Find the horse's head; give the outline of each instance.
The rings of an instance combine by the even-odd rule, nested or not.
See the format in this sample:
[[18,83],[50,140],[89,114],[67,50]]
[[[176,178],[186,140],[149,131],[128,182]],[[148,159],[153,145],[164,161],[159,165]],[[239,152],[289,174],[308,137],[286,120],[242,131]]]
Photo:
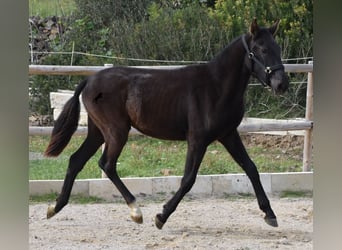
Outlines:
[[248,58],[248,64],[253,76],[255,76],[264,86],[268,86],[272,88],[273,92],[277,93],[282,93],[287,90],[289,85],[289,81],[287,75],[284,70],[284,67],[281,60],[281,50],[279,46],[275,41],[275,36],[279,26],[279,20],[274,23],[271,27],[267,28],[263,28],[259,27],[255,18],[252,23],[250,28],[251,38],[248,45],[245,36],[242,37],[242,40],[246,49]]

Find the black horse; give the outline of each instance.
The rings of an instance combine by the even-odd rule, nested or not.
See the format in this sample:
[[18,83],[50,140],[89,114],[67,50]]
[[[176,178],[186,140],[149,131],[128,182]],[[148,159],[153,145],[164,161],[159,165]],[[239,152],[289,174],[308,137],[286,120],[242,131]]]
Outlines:
[[155,217],[155,225],[161,229],[184,196],[194,184],[199,167],[208,145],[216,140],[221,143],[244,170],[252,183],[260,208],[265,214],[265,221],[272,226],[278,226],[276,216],[272,210],[259,178],[259,174],[255,165],[248,155],[237,131],[244,114],[244,94],[251,75],[255,76],[262,84],[269,87],[276,93],[282,93],[287,90],[289,84],[281,59],[281,51],[274,39],[279,25],[278,20],[269,28],[259,27],[255,18],[250,27],[250,32],[234,39],[218,56],[206,64],[192,65],[170,70],[144,69],[125,67],[114,67],[103,70],[83,81],[78,85],[72,98],[67,102],[55,123],[50,142],[45,152],[45,156],[56,156],[61,153],[70,140],[78,125],[80,109],[79,97],[81,93],[83,102],[88,114],[88,134],[80,148],[70,157],[69,164],[61,192],[56,201],[56,205],[48,207],[47,218],[54,216],[67,204],[75,178],[87,162],[104,142],[105,148],[98,164],[121,193],[131,210],[131,218],[138,223],[143,223],[142,215],[135,198],[120,179],[116,170],[117,160],[127,140],[131,125],[148,136],[171,140],[186,140],[188,145],[184,174],[179,189],[163,207],[163,211]]

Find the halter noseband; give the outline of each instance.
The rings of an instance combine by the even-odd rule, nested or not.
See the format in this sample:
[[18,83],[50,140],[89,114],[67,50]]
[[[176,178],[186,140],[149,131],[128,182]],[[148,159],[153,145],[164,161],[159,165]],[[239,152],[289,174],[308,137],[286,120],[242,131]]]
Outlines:
[[[243,35],[242,37],[242,41],[245,49],[248,54],[248,56],[252,63],[251,66],[252,64],[251,70],[253,75],[256,76],[262,84],[264,86],[265,86],[269,85],[270,81],[270,76],[273,71],[281,69],[284,69],[284,67],[282,64],[278,64],[273,66],[266,66],[258,60],[254,53],[249,50],[246,40],[246,35]],[[253,62],[257,63],[260,67],[264,69],[264,71],[266,74],[266,83],[257,77],[255,73],[253,70]]]

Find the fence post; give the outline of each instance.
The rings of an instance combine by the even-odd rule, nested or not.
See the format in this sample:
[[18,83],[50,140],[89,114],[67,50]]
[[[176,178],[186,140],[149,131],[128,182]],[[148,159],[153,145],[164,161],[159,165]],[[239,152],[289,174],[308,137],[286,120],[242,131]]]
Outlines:
[[[101,174],[101,178],[107,178],[107,175],[106,174],[102,169]],[[104,67],[113,67],[113,64],[104,64]],[[105,148],[105,144],[104,143],[101,147],[102,153],[103,153]]]
[[[312,139],[312,133],[313,129],[308,129],[310,130],[305,130],[304,140],[303,161],[303,170],[304,172],[309,171],[311,170],[312,156],[312,146],[313,148]],[[306,108],[305,119],[311,121],[313,121],[313,72],[309,72],[308,74],[307,87],[306,104]],[[309,61],[309,64],[313,64],[313,61]]]

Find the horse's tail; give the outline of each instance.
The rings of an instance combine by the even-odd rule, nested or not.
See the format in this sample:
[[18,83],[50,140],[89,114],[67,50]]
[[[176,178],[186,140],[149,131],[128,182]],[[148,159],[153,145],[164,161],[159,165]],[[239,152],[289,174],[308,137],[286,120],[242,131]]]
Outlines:
[[59,116],[55,122],[50,141],[44,154],[46,156],[55,157],[59,155],[67,145],[77,128],[80,115],[80,104],[79,97],[82,91],[87,84],[87,80],[83,80],[76,88],[73,96],[68,100],[64,106],[62,111]]

